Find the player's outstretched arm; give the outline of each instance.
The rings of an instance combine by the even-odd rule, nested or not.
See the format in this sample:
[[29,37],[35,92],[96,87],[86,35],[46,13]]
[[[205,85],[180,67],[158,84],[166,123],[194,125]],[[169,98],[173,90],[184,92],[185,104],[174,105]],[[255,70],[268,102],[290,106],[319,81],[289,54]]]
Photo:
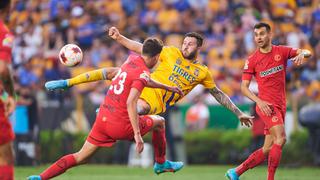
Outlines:
[[136,144],[136,150],[139,154],[140,153],[142,152],[144,147],[144,143],[140,132],[138,119],[137,106],[137,102],[141,93],[138,89],[134,88],[131,88],[127,101],[127,108],[129,117],[134,133],[134,137]]
[[104,68],[87,72],[76,76],[72,78],[64,80],[58,80],[50,81],[46,82],[45,86],[47,90],[66,89],[75,85],[91,82],[102,80],[110,80],[115,76],[119,69],[120,68],[114,67],[110,67],[112,68]]
[[311,57],[311,55],[312,55],[310,51],[306,49],[299,49],[297,50],[297,54],[293,59],[292,57],[292,62],[293,60],[295,64],[298,65],[298,66],[303,64],[307,58]]
[[252,125],[252,121],[253,117],[251,116],[249,116],[242,112],[231,100],[227,95],[218,88],[217,87],[213,87],[215,88],[210,89],[210,93],[219,103],[227,108],[235,114],[236,114],[240,121],[242,126],[243,124],[249,127],[250,126]]
[[108,31],[108,35],[113,39],[117,41],[117,42],[121,44],[130,50],[135,52],[139,54],[143,53],[142,52],[142,44],[136,41],[129,39],[121,34],[120,34],[119,30],[115,27],[110,27]]
[[4,89],[8,95],[6,102],[5,101],[6,106],[5,113],[7,117],[9,115],[14,111],[15,107],[15,97],[14,85],[11,70],[9,66],[5,61],[1,60],[0,61],[0,80],[4,88]]
[[150,79],[147,84],[146,86],[152,88],[156,88],[165,89],[165,90],[177,93],[181,96],[183,96],[184,95],[181,89],[177,87],[173,86],[169,86],[156,81],[152,79]]

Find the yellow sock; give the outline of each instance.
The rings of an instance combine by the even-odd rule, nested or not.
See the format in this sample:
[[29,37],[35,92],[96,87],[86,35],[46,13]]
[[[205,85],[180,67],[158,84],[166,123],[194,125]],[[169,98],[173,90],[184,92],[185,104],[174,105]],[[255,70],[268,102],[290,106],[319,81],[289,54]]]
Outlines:
[[106,75],[107,73],[105,68],[100,69],[96,70],[95,70],[84,73],[70,79],[68,79],[68,85],[69,87],[75,85],[83,83],[92,82],[92,81],[105,80],[107,78]]

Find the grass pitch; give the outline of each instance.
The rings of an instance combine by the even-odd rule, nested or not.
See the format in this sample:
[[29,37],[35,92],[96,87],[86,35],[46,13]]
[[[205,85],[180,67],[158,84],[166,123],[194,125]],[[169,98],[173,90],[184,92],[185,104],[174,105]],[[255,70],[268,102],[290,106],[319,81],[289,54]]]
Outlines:
[[[54,179],[57,180],[124,180],[221,180],[226,179],[224,175],[227,169],[231,168],[231,166],[194,166],[188,165],[178,172],[174,173],[166,173],[158,175],[154,174],[152,168],[142,169],[144,168],[133,168],[125,166],[101,165],[83,165],[74,168],[68,171],[64,174]],[[276,179],[283,180],[310,180],[319,179],[320,175],[320,167],[303,167],[301,168],[279,168],[276,175]],[[38,174],[48,166],[41,166],[39,167],[16,167],[15,172],[15,180],[25,180],[27,176],[34,174]],[[247,172],[241,176],[241,180],[265,180],[266,178],[267,166],[263,166],[254,169]]]

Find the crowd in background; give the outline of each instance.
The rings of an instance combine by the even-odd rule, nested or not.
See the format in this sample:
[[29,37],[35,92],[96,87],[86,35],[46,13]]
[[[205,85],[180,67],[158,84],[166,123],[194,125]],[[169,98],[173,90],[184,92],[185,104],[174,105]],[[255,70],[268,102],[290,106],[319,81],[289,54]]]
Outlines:
[[[271,24],[274,36],[273,43],[312,50],[313,57],[302,67],[297,67],[289,61],[287,73],[288,90],[290,94],[308,101],[320,101],[320,4],[319,0],[191,0],[70,0],[17,0],[14,6],[9,21],[10,28],[15,33],[15,40],[13,52],[13,61],[16,72],[16,89],[22,93],[35,95],[40,107],[45,107],[55,102],[69,103],[73,95],[86,95],[92,104],[97,105],[102,101],[106,90],[106,82],[98,82],[94,85],[81,85],[63,93],[57,92],[47,92],[44,88],[44,83],[49,80],[64,79],[94,69],[113,66],[120,66],[127,57],[130,52],[107,36],[106,29],[112,26],[117,27],[121,33],[130,38],[142,42],[147,36],[155,36],[161,38],[166,45],[174,45],[181,48],[183,36],[186,32],[195,31],[205,35],[205,44],[198,59],[208,66],[218,86],[237,103],[242,104],[248,101],[241,93],[240,88],[242,69],[249,54],[255,50],[255,45],[253,39],[253,25],[259,21],[263,21]],[[61,47],[68,43],[74,43],[79,45],[84,53],[83,63],[79,67],[69,68],[65,67],[59,63],[58,54]],[[20,103],[31,103],[28,101],[20,101]],[[189,101],[186,97],[183,102],[187,103]],[[206,96],[206,92],[201,92]]]

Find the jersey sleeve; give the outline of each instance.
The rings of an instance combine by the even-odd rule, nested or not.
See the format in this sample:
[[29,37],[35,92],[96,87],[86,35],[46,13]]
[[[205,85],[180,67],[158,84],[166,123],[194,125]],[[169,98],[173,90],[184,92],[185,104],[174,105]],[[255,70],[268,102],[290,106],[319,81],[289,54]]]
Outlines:
[[209,69],[206,69],[206,75],[202,82],[201,83],[204,87],[208,89],[212,89],[212,88],[216,87],[216,85],[213,79],[211,72],[210,73]]
[[141,92],[143,89],[147,84],[150,79],[150,77],[149,73],[148,73],[145,71],[141,73],[138,77],[134,79],[132,83],[131,88],[135,88],[139,90]]
[[251,80],[253,75],[255,74],[255,70],[253,61],[251,60],[253,59],[248,58],[250,59],[246,60],[243,70],[242,76],[242,80]]
[[13,44],[13,39],[14,39],[13,35],[12,35],[8,33],[0,37],[0,60],[3,60],[7,62],[11,62],[11,52]]
[[283,52],[286,59],[287,60],[292,58],[296,56],[297,56],[297,50],[299,49],[295,48],[294,48],[286,46],[279,46],[281,47],[281,51]]

